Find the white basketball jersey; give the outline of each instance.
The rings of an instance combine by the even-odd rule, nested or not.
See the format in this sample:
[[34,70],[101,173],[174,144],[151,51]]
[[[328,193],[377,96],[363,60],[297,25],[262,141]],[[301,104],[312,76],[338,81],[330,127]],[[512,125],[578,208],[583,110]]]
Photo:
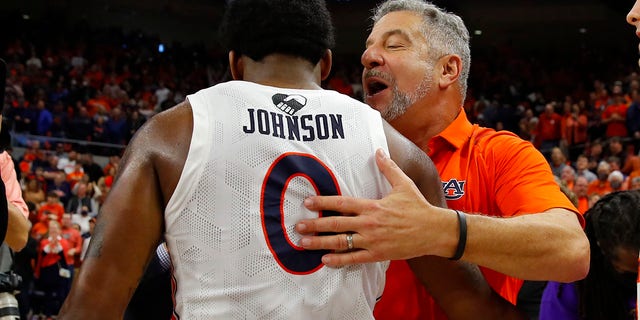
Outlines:
[[391,190],[375,163],[374,153],[377,148],[388,150],[379,113],[358,101],[333,91],[283,89],[239,81],[232,81],[208,88],[188,96],[193,112],[194,125],[189,153],[176,189],[166,208],[166,238],[172,262],[174,280],[175,318],[184,319],[373,319],[372,312],[376,299],[382,295],[387,263],[372,263],[339,268],[326,268],[320,260],[325,251],[307,251],[298,246],[300,236],[293,227],[301,219],[336,214],[331,212],[312,212],[303,207],[303,199],[312,195],[343,195],[367,198],[380,198]]

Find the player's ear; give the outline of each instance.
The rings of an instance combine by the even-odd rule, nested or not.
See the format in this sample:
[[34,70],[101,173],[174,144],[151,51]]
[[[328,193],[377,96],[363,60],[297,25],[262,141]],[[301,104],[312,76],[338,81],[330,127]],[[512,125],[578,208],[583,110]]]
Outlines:
[[332,51],[329,49],[327,49],[319,62],[320,64],[321,80],[326,80],[330,74],[331,69],[332,65]]
[[234,80],[243,80],[244,68],[244,63],[242,58],[241,60],[241,55],[238,54],[233,50],[229,52],[229,63],[231,75]]

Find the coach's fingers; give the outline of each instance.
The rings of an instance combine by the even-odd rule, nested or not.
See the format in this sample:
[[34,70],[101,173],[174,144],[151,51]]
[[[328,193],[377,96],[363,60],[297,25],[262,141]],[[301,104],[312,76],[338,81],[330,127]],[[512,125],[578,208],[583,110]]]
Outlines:
[[314,211],[323,211],[325,210],[338,212],[344,215],[356,215],[364,209],[366,204],[372,200],[366,199],[361,199],[344,196],[312,196],[305,199],[303,203],[307,209]]
[[385,152],[382,148],[376,149],[376,162],[380,171],[381,171],[393,188],[407,183],[411,183],[411,180],[398,166]]
[[361,223],[356,222],[356,217],[331,216],[327,217],[323,217],[312,219],[305,219],[297,222],[295,228],[298,233],[303,234],[307,234],[324,232],[331,233],[344,233],[356,230]]
[[[321,249],[329,250],[344,251],[353,250],[361,248],[365,245],[363,238],[359,234],[350,232],[343,232],[335,234],[327,235],[303,236],[300,240],[300,246],[307,250],[323,250]],[[351,234],[351,248],[349,248],[349,244],[348,235]]]
[[368,250],[355,250],[347,252],[339,253],[330,253],[323,256],[322,259],[323,264],[329,267],[339,267],[356,264],[374,262],[376,261]]

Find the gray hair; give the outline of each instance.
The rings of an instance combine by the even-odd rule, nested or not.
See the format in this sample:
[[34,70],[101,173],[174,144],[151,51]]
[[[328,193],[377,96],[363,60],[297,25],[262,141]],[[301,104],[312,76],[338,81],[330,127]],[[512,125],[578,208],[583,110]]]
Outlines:
[[470,51],[470,35],[462,19],[457,15],[447,12],[431,3],[420,0],[387,0],[376,8],[372,19],[374,24],[378,22],[383,16],[389,13],[397,11],[407,11],[414,12],[423,17],[424,24],[422,29],[425,38],[429,40],[427,44],[430,50],[429,57],[434,61],[448,54],[454,54],[460,56],[462,63],[462,68],[459,78],[460,89],[463,102],[466,96],[467,82],[469,74],[471,58]]

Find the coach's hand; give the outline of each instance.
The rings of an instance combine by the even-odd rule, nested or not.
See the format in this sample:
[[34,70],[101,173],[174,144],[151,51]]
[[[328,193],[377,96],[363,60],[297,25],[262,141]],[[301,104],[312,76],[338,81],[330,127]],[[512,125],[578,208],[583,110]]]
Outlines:
[[[315,196],[307,198],[304,203],[308,209],[318,211],[327,210],[341,212],[344,216],[332,216],[300,221],[296,226],[297,232],[308,235],[301,239],[300,244],[303,248],[311,250],[322,249],[336,250],[335,253],[326,254],[322,260],[325,265],[335,267],[350,264],[389,260],[406,259],[424,255],[452,256],[456,243],[447,243],[451,237],[445,237],[447,232],[457,233],[457,217],[451,210],[435,207],[426,200],[413,182],[381,149],[376,152],[376,164],[392,186],[392,192],[380,200],[363,199],[341,196]],[[353,233],[352,240],[353,249],[349,251],[347,237],[349,233]],[[331,232],[337,234],[327,235],[309,235],[318,232]]]

